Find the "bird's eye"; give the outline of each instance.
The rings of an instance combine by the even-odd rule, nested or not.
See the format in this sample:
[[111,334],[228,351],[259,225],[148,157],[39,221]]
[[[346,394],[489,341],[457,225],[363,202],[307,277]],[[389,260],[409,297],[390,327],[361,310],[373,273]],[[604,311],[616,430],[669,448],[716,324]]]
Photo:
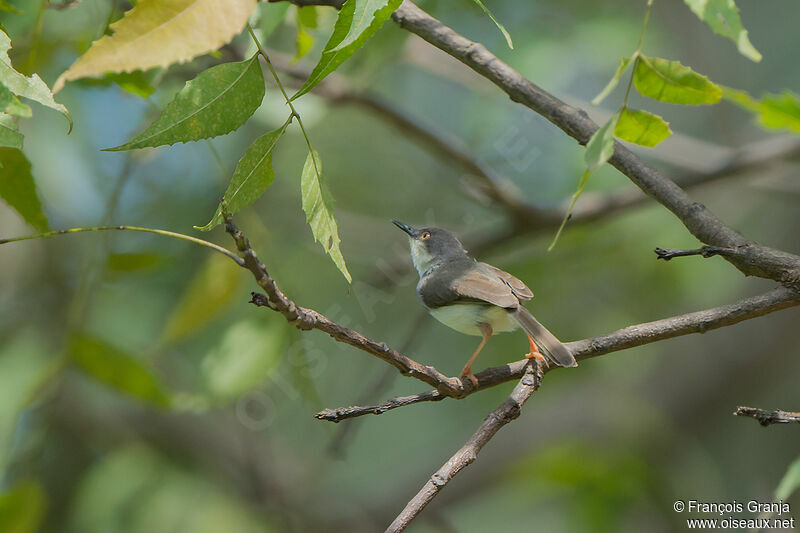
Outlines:
[[431,237],[431,233],[427,231],[426,231],[422,233],[420,237],[421,240],[426,240]]

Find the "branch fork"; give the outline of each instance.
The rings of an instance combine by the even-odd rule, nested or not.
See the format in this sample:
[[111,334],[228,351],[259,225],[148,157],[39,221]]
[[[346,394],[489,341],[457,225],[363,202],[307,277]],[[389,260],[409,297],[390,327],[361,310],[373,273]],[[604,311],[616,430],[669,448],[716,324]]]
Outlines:
[[[744,274],[770,279],[784,285],[767,293],[727,305],[626,328],[606,335],[566,344],[573,355],[579,360],[668,338],[725,326],[800,304],[800,256],[749,241],[719,219],[704,206],[694,201],[676,184],[619,142],[615,142],[613,155],[608,162],[626,176],[645,193],[659,202],[679,219],[690,233],[706,246],[693,250],[657,250],[658,257],[665,260],[688,255],[721,256]],[[401,532],[458,472],[474,461],[479,451],[501,427],[517,417],[521,408],[541,382],[542,370],[537,364],[526,360],[483,371],[477,375],[478,384],[473,391],[463,382],[455,383],[431,367],[426,367],[395,351],[377,347],[376,343],[323,317],[328,323],[317,323],[314,327],[328,333],[337,340],[353,345],[392,364],[404,373],[432,385],[435,390],[408,397],[394,398],[376,406],[326,410],[317,414],[317,418],[334,421],[369,413],[380,414],[390,409],[423,401],[437,401],[447,396],[458,397],[516,378],[520,379],[508,399],[491,413],[469,441],[429,479],[388,528],[387,532]],[[545,118],[581,144],[586,143],[598,127],[583,110],[569,105],[536,85],[490,52],[481,44],[467,39],[429,15],[409,0],[405,0],[392,16],[394,22],[450,55],[497,86],[514,101],[524,105]],[[246,262],[274,306],[286,316],[285,302],[274,300],[273,293],[282,295],[266,273],[252,268],[246,257]],[[341,7],[341,0],[290,0],[297,5],[323,4]]]
[[[338,342],[343,342],[381,359],[399,370],[402,374],[424,382],[434,389],[409,396],[396,397],[376,405],[326,409],[316,414],[314,418],[335,422],[368,414],[382,414],[393,409],[422,402],[440,401],[448,397],[457,399],[513,379],[519,380],[508,399],[490,414],[472,437],[433,475],[388,528],[388,532],[401,532],[456,474],[473,462],[481,448],[505,425],[519,416],[522,406],[540,385],[544,374],[557,367],[542,368],[538,361],[525,359],[476,373],[476,386],[469,380],[446,376],[431,366],[425,366],[381,342],[374,341],[360,333],[335,322],[315,310],[298,306],[282,292],[259,259],[245,236],[235,225],[230,214],[224,214],[225,226],[242,257],[237,263],[249,270],[264,293],[252,293],[251,302],[282,314],[289,323],[302,330],[316,329],[325,332]],[[685,334],[703,332],[800,304],[800,293],[787,286],[728,305],[628,327],[608,334],[565,344],[577,361]],[[701,250],[678,251],[671,256],[704,254]],[[717,254],[720,250],[706,250],[710,254]]]

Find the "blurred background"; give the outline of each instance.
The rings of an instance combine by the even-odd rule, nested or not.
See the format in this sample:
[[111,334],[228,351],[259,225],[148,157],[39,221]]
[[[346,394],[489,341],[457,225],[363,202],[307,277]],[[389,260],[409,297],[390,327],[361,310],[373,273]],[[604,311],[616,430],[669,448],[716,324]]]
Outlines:
[[[333,425],[313,418],[320,408],[372,403],[426,389],[378,360],[314,331],[300,334],[278,314],[246,303],[256,286],[246,272],[205,248],[153,235],[106,231],[10,244],[0,248],[0,451],[6,495],[0,510],[17,509],[16,531],[101,533],[150,532],[381,531],[440,465],[462,445],[514,386],[508,383],[464,399],[417,405]],[[299,178],[307,147],[294,126],[275,151],[276,181],[262,198],[235,218],[271,274],[290,297],[450,375],[457,374],[477,343],[433,321],[416,301],[406,238],[389,221],[438,225],[454,231],[485,260],[517,275],[537,294],[528,308],[562,340],[578,340],[634,324],[733,302],[771,289],[770,281],[745,278],[721,258],[655,261],[653,247],[694,248],[699,244],[668,211],[651,201],[568,227],[556,248],[546,252],[555,228],[519,227],[470,171],[388,117],[387,108],[467,153],[516,197],[546,209],[561,206],[574,191],[583,168],[583,149],[561,132],[455,61],[390,22],[333,77],[297,104],[331,185],[344,255],[355,282],[349,286],[313,239],[300,207]],[[551,373],[516,421],[501,431],[410,527],[409,531],[683,531],[685,516],[672,511],[674,500],[768,501],[800,449],[797,427],[764,427],[730,415],[737,405],[798,410],[798,309],[790,309],[722,329],[661,342],[583,362],[577,370]],[[233,247],[221,227],[204,236],[192,228],[209,220],[240,155],[253,139],[283,123],[288,111],[273,83],[254,119],[227,137],[124,154],[100,152],[141,132],[188,79],[207,66],[253,53],[242,35],[215,56],[144,75],[134,86],[158,88],[145,99],[106,81],[70,83],[58,96],[76,121],[69,137],[63,117],[41,106],[21,125],[39,192],[52,228],[115,224],[142,225],[191,234]],[[630,105],[662,114],[677,134],[655,149],[636,150],[671,177],[702,181],[689,192],[747,238],[799,254],[797,142],[789,136],[759,130],[749,114],[729,104],[682,108],[633,96]],[[617,109],[625,88],[618,88],[599,109],[587,104],[636,45],[645,1],[486,1],[514,38],[514,51],[474,4],[427,0],[420,6],[470,39],[480,41],[531,80],[602,121]],[[760,94],[800,88],[798,3],[739,1],[743,22],[764,59],[756,64],[738,54],[733,43],[714,34],[681,2],[655,2],[644,53],[678,60],[721,84]],[[40,2],[10,0],[24,15],[2,14],[17,69],[40,74],[50,85],[129,5],[105,0],[84,0],[71,9],[40,9]],[[259,28],[288,86],[312,68],[336,15],[331,8],[318,8],[312,52],[295,64],[297,8],[286,4],[260,5]],[[521,358],[528,342],[520,332],[494,337],[477,361],[475,371]],[[593,175],[578,205],[611,195],[636,193],[628,179],[606,165]],[[0,238],[32,233],[12,209],[0,203]],[[745,155],[764,156],[763,165],[703,180]]]

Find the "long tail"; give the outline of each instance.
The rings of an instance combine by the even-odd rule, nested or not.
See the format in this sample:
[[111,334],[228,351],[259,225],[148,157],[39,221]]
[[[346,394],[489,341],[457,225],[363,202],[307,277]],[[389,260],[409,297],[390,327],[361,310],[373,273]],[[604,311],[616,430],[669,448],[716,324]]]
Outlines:
[[521,305],[516,310],[511,312],[512,315],[520,325],[533,340],[549,361],[559,366],[566,367],[573,367],[577,366],[577,362],[566,346],[559,341],[555,336],[533,317],[531,313]]

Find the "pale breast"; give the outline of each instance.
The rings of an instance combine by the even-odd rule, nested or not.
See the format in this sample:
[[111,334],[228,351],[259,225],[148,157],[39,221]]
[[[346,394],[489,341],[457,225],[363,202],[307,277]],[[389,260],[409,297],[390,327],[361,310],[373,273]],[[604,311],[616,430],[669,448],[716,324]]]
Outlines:
[[519,326],[509,312],[502,308],[492,305],[463,303],[430,309],[431,315],[442,323],[459,332],[470,335],[480,336],[483,334],[476,324],[485,323],[490,325],[494,333],[510,331]]

